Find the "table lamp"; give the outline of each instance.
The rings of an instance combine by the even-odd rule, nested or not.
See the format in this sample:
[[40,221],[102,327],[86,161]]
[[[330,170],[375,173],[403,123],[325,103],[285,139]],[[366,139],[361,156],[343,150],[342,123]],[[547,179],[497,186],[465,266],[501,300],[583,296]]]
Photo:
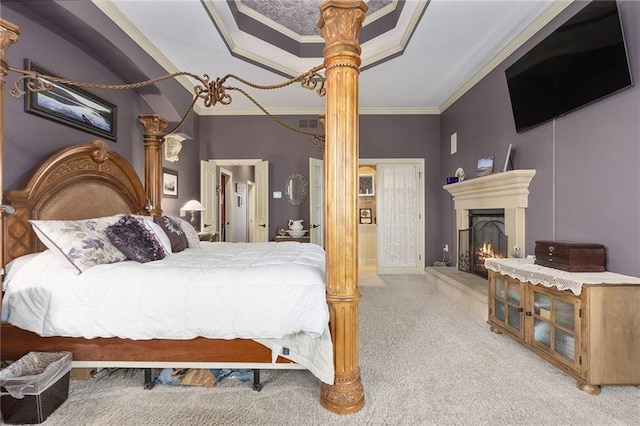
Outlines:
[[206,210],[198,200],[189,200],[180,210],[180,215],[184,215],[186,211],[190,211],[191,215],[190,222],[193,227],[196,228],[195,211],[202,211]]

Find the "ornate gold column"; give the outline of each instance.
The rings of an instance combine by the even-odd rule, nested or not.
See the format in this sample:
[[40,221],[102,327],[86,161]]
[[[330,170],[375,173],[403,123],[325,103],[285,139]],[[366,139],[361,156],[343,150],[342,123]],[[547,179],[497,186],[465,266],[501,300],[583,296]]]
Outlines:
[[3,268],[7,257],[5,252],[7,248],[5,247],[6,237],[6,221],[2,217],[5,213],[5,207],[2,203],[4,190],[3,185],[2,172],[4,164],[4,122],[5,120],[4,107],[5,98],[4,100],[5,78],[8,73],[8,64],[6,60],[6,51],[9,46],[17,42],[19,37],[19,28],[15,25],[0,18],[0,165],[3,165],[0,168],[0,217],[2,225],[0,228],[0,247],[1,265]]
[[164,135],[164,130],[169,122],[165,119],[155,114],[139,115],[139,120],[144,128],[145,171],[145,188],[147,196],[152,205],[151,215],[162,215],[162,180],[163,176],[162,163],[162,138]]
[[358,365],[358,303],[360,299],[358,288],[358,248],[357,187],[359,148],[358,120],[360,48],[358,38],[367,7],[361,0],[326,0],[320,4],[321,16],[318,26],[326,43],[324,50],[324,64],[326,68],[326,103],[325,126],[326,142],[324,156],[325,176],[324,180],[325,192],[325,235],[327,296],[331,318],[330,326],[334,347],[335,385],[322,384],[321,403],[326,409],[339,414],[350,414],[359,411],[364,405],[364,393]]

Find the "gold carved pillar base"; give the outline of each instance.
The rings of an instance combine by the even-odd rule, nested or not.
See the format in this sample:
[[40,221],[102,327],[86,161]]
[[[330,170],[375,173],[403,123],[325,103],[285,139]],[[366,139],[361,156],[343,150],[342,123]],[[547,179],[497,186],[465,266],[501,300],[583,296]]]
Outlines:
[[361,380],[358,364],[358,324],[357,303],[360,299],[359,295],[342,301],[335,298],[328,297],[331,319],[330,330],[334,345],[335,381],[333,385],[322,384],[321,395],[321,403],[324,408],[337,414],[350,414],[358,412],[364,405],[364,390]]
[[352,414],[364,407],[364,393],[358,365],[358,303],[360,299],[358,288],[358,221],[357,217],[359,137],[358,132],[359,109],[358,104],[358,82],[361,51],[358,38],[367,7],[361,0],[327,0],[320,4],[321,16],[318,25],[325,40],[324,59],[326,79],[325,145],[324,156],[325,174],[324,178],[325,196],[324,208],[327,300],[330,312],[330,328],[334,346],[335,381],[333,385],[322,385],[321,402],[326,409],[339,414]]

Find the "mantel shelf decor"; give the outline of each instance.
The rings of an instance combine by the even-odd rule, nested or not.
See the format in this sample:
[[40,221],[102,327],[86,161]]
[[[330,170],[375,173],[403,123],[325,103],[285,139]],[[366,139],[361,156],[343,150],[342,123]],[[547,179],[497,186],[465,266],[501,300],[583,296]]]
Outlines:
[[[442,187],[452,195],[455,201],[462,202],[466,199],[471,198],[475,199],[480,198],[493,198],[505,194],[510,194],[527,198],[529,185],[536,172],[535,170],[512,170],[506,172],[488,175],[446,185]],[[514,200],[508,204],[516,203],[520,204],[523,202],[518,202]],[[491,206],[486,207],[491,208]]]

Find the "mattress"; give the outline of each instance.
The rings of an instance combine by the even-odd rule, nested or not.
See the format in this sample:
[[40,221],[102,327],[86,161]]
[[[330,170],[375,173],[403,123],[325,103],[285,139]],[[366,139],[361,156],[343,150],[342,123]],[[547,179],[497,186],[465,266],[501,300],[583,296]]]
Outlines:
[[324,284],[324,251],[317,244],[285,243],[201,243],[200,247],[187,249],[159,261],[144,264],[128,261],[96,266],[77,276],[74,268],[64,265],[49,251],[20,257],[9,264],[3,288],[6,292],[2,302],[2,320],[42,336],[101,337],[118,337],[138,340],[142,339],[165,338],[179,340],[200,336],[212,338],[250,338],[271,349],[273,362],[281,355],[304,367],[325,383],[334,384],[333,347],[328,325],[329,317]]
[[162,260],[145,263],[127,261],[95,266],[77,276],[71,268],[61,264],[49,250],[29,258],[7,281],[3,313],[9,323],[43,336],[98,337],[115,337],[131,339],[191,339],[199,336],[224,339],[245,338],[279,339],[295,333],[304,333],[312,337],[321,337],[327,326],[329,317],[324,280],[324,250],[315,244],[270,243],[208,243],[173,254]]

